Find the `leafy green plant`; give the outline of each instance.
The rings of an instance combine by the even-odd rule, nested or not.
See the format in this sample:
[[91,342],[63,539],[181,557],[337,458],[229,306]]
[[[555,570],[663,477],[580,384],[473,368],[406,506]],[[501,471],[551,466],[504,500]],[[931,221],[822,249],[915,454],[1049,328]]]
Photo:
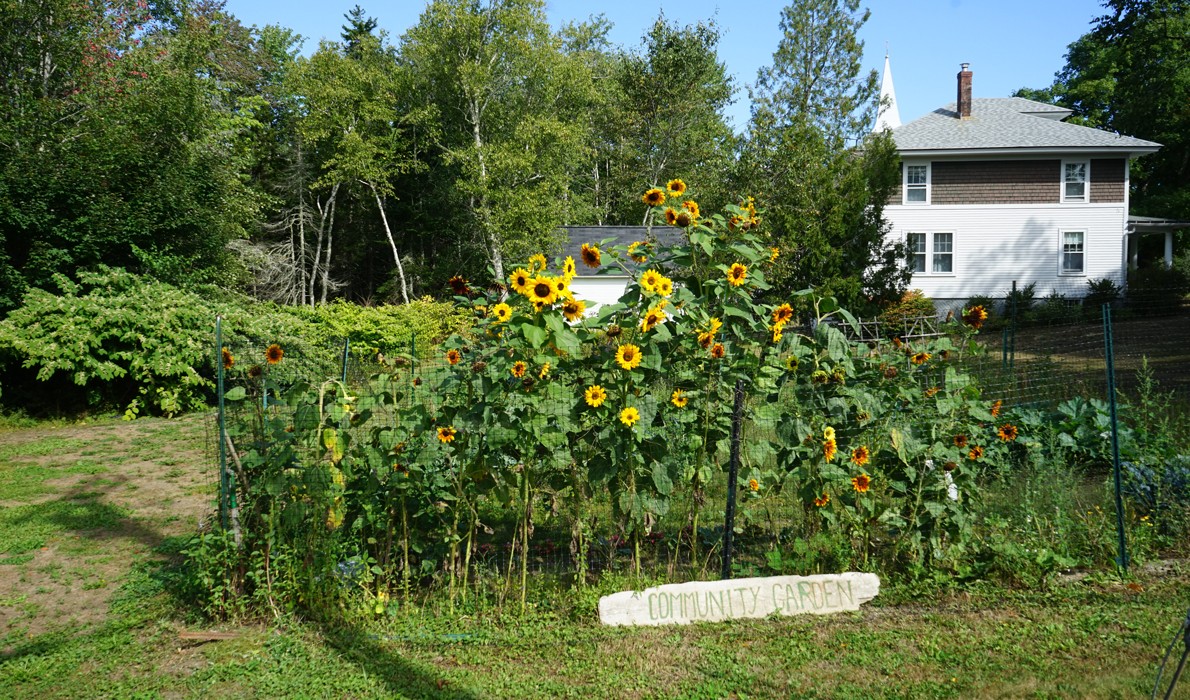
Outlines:
[[937,311],[932,300],[925,296],[921,290],[913,289],[905,292],[899,301],[888,306],[881,314],[879,318],[882,327],[891,335],[902,336],[913,331],[915,321],[922,318],[934,319],[937,315]]

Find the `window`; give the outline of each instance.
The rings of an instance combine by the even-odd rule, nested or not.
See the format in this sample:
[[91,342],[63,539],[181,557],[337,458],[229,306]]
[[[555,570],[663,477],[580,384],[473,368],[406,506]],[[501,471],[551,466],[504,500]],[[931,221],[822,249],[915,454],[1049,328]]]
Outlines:
[[916,274],[928,274],[949,275],[954,273],[954,234],[950,232],[925,233],[919,232],[909,232],[906,238],[909,256],[909,264],[912,272]]
[[1085,232],[1079,231],[1064,231],[1061,235],[1061,274],[1068,275],[1082,275],[1084,271],[1084,254]]
[[905,164],[903,188],[905,204],[928,204],[930,200],[930,165],[926,164]]
[[1062,202],[1088,202],[1089,163],[1087,161],[1063,161]]

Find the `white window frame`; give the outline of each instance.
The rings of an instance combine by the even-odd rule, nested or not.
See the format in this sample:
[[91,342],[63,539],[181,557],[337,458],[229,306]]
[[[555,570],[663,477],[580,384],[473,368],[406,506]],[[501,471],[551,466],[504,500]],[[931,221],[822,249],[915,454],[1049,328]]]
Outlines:
[[[1087,273],[1087,241],[1088,237],[1086,229],[1065,229],[1058,232],[1058,275],[1066,277],[1085,277]],[[1076,271],[1066,269],[1066,234],[1077,234],[1081,235],[1080,249],[1076,252],[1082,256],[1080,269]]]
[[[953,230],[944,231],[906,231],[904,238],[906,245],[911,247],[910,236],[924,236],[924,251],[919,253],[910,247],[910,264],[913,269],[911,274],[935,277],[951,277],[956,275],[956,241],[957,237]],[[941,256],[950,256],[950,271],[934,271]],[[949,251],[938,251],[937,247],[939,243],[938,236],[949,236]],[[915,262],[919,255],[924,256],[924,271],[917,271]]]
[[[1090,202],[1091,172],[1090,163],[1089,159],[1061,160],[1060,183],[1061,203],[1072,203],[1085,204]],[[1066,178],[1067,166],[1082,165],[1084,170],[1083,193],[1081,197],[1072,197],[1067,195],[1067,182]]]
[[[902,172],[902,202],[904,205],[921,206],[929,205],[932,200],[932,166],[930,162],[914,161],[904,161]],[[913,184],[914,191],[924,191],[925,197],[924,201],[911,201],[909,198],[910,187],[909,178],[909,172],[911,167],[924,167],[926,175],[925,180],[924,187],[920,184]]]

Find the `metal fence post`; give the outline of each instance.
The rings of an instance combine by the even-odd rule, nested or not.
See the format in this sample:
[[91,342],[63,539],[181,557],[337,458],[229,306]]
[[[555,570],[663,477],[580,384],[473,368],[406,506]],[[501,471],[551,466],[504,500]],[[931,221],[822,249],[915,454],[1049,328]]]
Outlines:
[[725,511],[724,536],[722,556],[721,579],[726,580],[732,578],[732,567],[734,523],[736,500],[736,484],[738,477],[740,458],[740,439],[743,416],[744,390],[744,379],[737,379],[734,394],[734,407],[733,411],[727,500]]
[[342,355],[342,367],[341,378],[343,383],[346,384],[347,378],[348,366],[350,355],[350,339],[345,337]]
[[221,316],[217,314],[215,329],[215,360],[217,375],[217,442],[219,469],[219,510],[221,522],[223,529],[227,529],[228,473],[225,441],[224,388],[224,365],[222,351]]
[[1121,462],[1119,448],[1119,431],[1114,370],[1114,355],[1113,336],[1110,304],[1105,303],[1102,308],[1107,388],[1111,425],[1111,437],[1118,545],[1117,565],[1126,574],[1129,562],[1126,544],[1122,492]]

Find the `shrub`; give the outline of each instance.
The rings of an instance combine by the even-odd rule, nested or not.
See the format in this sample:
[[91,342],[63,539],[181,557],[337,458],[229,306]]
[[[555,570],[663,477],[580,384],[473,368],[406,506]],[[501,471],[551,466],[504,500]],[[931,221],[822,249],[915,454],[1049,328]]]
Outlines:
[[891,337],[899,337],[913,333],[916,328],[916,320],[923,318],[936,319],[937,312],[933,301],[924,295],[921,290],[913,289],[905,292],[900,300],[884,310],[879,319],[884,333]]
[[1181,308],[1187,293],[1187,279],[1178,268],[1168,269],[1158,265],[1137,270],[1130,272],[1127,293],[1128,306],[1139,314],[1161,315],[1175,312]]

